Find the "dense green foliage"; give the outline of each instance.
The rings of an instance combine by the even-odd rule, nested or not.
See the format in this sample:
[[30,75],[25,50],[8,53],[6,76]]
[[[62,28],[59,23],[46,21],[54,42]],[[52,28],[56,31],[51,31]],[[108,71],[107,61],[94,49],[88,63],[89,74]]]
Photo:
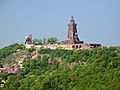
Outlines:
[[16,43],[14,44],[13,44],[9,46],[5,47],[1,49],[0,50],[0,58],[5,58],[12,53],[16,52],[17,49],[22,49],[22,45]]
[[33,39],[32,42],[33,44],[38,45],[42,45],[43,44],[42,39]]
[[48,37],[50,38],[37,39],[33,39],[32,43],[33,41],[33,44],[37,45],[50,44],[57,43],[57,41],[58,41],[56,37]]
[[56,43],[57,42],[57,38],[55,37],[50,37],[47,39],[47,43]]
[[[18,51],[16,50],[24,49],[23,45],[15,43],[15,44],[10,45],[5,47],[1,49],[0,50],[0,68],[3,68],[3,64],[11,64],[12,62],[12,64],[16,63],[14,59],[13,61],[12,58],[10,60],[11,55],[16,52]],[[0,72],[0,85],[2,80],[7,80],[8,76],[6,73]],[[4,88],[0,88],[0,90],[3,89],[4,90]],[[9,57],[9,58],[8,59],[8,57]]]
[[[13,44],[9,46],[5,47],[1,49],[0,50],[0,65],[1,67],[1,63],[11,63],[12,61],[12,60],[5,59],[7,58],[7,57],[16,52],[17,52],[18,49],[23,49],[23,46],[20,44],[14,43],[16,44]],[[13,61],[13,62],[14,62],[15,61]]]
[[[38,52],[40,56],[39,55],[38,59],[26,60],[23,62],[23,68],[17,74],[13,76],[13,75],[8,76],[7,83],[4,85],[6,86],[0,89],[7,90],[120,90],[120,47],[112,47],[106,48],[108,47],[104,47],[102,48],[98,48],[91,50],[68,50],[58,49],[54,50],[41,48]],[[86,62],[86,65],[75,65],[71,68],[70,68],[66,65],[69,63],[75,62],[79,62],[77,61],[82,61]],[[62,63],[57,60],[60,59],[62,60]],[[51,60],[51,62],[48,61]]]

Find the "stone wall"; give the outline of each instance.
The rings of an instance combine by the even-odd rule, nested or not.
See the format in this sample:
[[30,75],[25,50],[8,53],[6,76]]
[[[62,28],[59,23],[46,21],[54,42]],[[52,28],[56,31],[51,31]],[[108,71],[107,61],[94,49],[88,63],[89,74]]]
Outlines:
[[55,49],[58,48],[71,50],[74,49],[82,49],[80,50],[87,49],[91,49],[91,46],[88,44],[48,44],[50,45],[46,45],[45,48]]

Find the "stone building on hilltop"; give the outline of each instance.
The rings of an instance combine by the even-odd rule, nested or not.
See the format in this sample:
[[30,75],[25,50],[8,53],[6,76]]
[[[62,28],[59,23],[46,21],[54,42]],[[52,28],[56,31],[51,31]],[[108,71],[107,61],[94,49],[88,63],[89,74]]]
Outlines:
[[34,46],[32,43],[32,35],[30,33],[29,35],[25,37],[25,41],[24,44],[25,48],[29,48],[28,49]]
[[25,44],[32,44],[32,35],[31,34],[27,36],[25,38]]
[[73,16],[72,16],[69,23],[68,24],[68,31],[66,41],[65,39],[64,43],[58,44],[56,44],[45,46],[52,49],[58,48],[69,49],[89,49],[97,47],[100,47],[102,45],[100,44],[87,44],[83,42],[85,41],[81,41],[78,36],[77,29],[77,24],[76,24],[74,19]]
[[73,16],[72,16],[70,21],[68,25],[68,32],[66,42],[66,44],[81,44],[85,42],[81,41],[80,40],[78,37],[77,28],[76,29],[77,24],[76,24],[74,19]]
[[[102,45],[100,44],[88,44],[83,42],[85,41],[81,41],[78,36],[77,29],[77,24],[76,24],[74,19],[73,16],[72,16],[69,23],[68,24],[68,31],[66,40],[61,43],[57,44],[59,43],[53,44],[43,45],[42,47],[53,49],[59,48],[64,49],[82,49],[80,50],[86,49],[90,49],[94,48],[99,47]],[[32,35],[30,35],[26,37],[26,39],[25,43],[26,47],[30,48],[32,45],[33,47],[32,42]]]

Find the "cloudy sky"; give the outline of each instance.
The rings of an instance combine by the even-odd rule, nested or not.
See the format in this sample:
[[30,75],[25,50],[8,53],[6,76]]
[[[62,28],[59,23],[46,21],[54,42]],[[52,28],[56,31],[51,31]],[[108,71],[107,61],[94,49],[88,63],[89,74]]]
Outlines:
[[78,33],[80,40],[86,41],[84,42],[87,43],[101,43],[102,45],[109,46],[116,46],[120,45],[120,0],[0,0],[0,48],[9,45],[13,43],[23,43],[25,39],[24,38],[26,35],[31,34],[33,35],[33,38],[38,38],[49,37],[53,36],[57,37],[59,41],[62,41],[66,39],[67,35],[68,26],[67,26],[72,15],[73,17],[74,15],[75,22],[76,20]]

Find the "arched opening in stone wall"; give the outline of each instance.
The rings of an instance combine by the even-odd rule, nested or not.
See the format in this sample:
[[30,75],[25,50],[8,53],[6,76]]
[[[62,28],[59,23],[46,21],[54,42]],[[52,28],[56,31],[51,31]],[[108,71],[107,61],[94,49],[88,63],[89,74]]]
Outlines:
[[72,47],[73,48],[75,48],[74,44]]
[[78,48],[78,45],[76,45],[76,48]]
[[79,49],[80,48],[83,46],[79,45]]

